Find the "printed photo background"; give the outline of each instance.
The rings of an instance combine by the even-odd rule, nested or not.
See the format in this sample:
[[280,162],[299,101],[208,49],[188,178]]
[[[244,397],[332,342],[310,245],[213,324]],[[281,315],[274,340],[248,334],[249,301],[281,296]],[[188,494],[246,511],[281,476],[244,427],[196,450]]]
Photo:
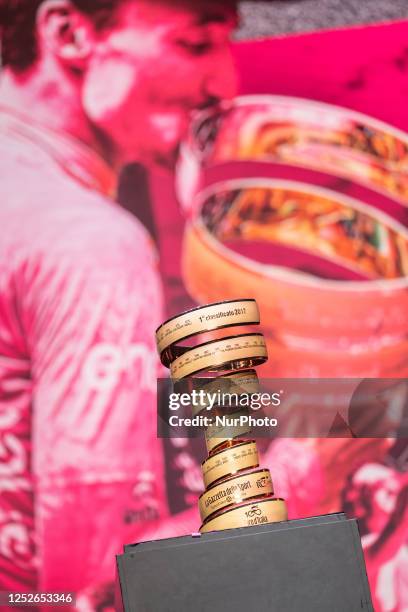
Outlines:
[[[263,440],[263,463],[272,469],[278,494],[288,499],[290,518],[344,510],[350,515],[359,518],[369,577],[376,610],[408,610],[408,578],[407,445],[405,440],[343,439],[277,440],[270,444]],[[296,97],[332,104],[363,113],[408,133],[408,112],[406,102],[408,91],[408,57],[406,45],[408,22],[359,27],[235,44],[235,57],[241,83],[241,95],[269,94]],[[157,174],[150,177],[151,208],[130,197],[135,185],[145,185],[146,203],[150,195],[140,169],[129,168],[122,184],[121,201],[149,226],[155,236],[160,254],[161,269],[169,317],[196,304],[196,300],[186,288],[183,259],[183,240],[188,214],[177,199],[172,177]],[[172,509],[178,511],[194,503],[202,488],[199,464],[205,451],[199,441],[166,440],[168,490]],[[398,367],[390,364],[386,357],[380,355],[374,375],[371,354],[360,362],[358,376],[407,376],[408,350],[403,347],[399,353]],[[231,170],[231,166],[220,164],[207,179],[207,185],[234,176],[281,176],[280,169],[250,163]],[[407,225],[406,205],[397,205],[391,200],[383,202],[383,211],[395,218],[395,209],[400,223]],[[214,289],[212,283],[217,277],[217,267],[202,284],[212,288],[208,293],[213,300],[232,297],[222,289]],[[277,357],[280,377],[294,375],[288,361],[282,365]],[[347,193],[347,179],[342,179],[333,186],[340,192]],[[315,375],[339,375],[334,364],[322,373],[317,371]],[[297,357],[300,365],[308,363],[307,351]],[[344,375],[355,376],[352,365],[343,369]],[[241,297],[242,289],[237,283],[234,296]],[[349,364],[346,350],[337,354]],[[200,262],[200,252],[197,246],[193,257]],[[315,177],[309,173],[305,179],[312,184]],[[406,157],[402,173],[408,173]]]
[[[79,589],[83,610],[110,609],[113,605],[114,552],[131,537],[161,537],[160,530],[149,532],[143,528],[191,509],[189,522],[181,518],[174,535],[198,528],[197,499],[203,488],[200,464],[205,454],[203,441],[183,439],[156,440],[156,416],[141,410],[151,400],[152,388],[140,394],[140,405],[130,408],[125,396],[118,405],[110,396],[107,408],[120,406],[122,418],[102,419],[103,440],[94,435],[90,402],[78,415],[65,411],[58,433],[63,442],[56,453],[51,444],[45,449],[43,467],[48,469],[51,462],[63,465],[71,449],[66,443],[66,431],[74,431],[83,461],[70,456],[74,469],[79,465],[86,474],[88,458],[96,459],[104,480],[99,488],[86,482],[59,491],[60,482],[55,478],[38,506],[47,529],[36,534],[35,495],[31,480],[32,413],[19,420],[10,408],[14,390],[0,406],[0,471],[4,509],[0,503],[0,582],[19,590],[38,590],[40,581],[56,590]],[[261,440],[262,465],[272,470],[276,493],[287,500],[291,519],[342,510],[359,519],[375,608],[377,612],[408,611],[408,457],[406,440],[342,438]],[[408,53],[407,49],[408,21],[383,25],[360,27],[312,34],[234,43],[234,54],[240,81],[240,95],[274,95],[296,97],[337,105],[364,113],[408,133]],[[147,227],[158,246],[167,317],[199,304],[207,294],[213,300],[230,298],[216,263],[201,279],[194,278],[194,267],[186,279],[186,263],[204,261],[199,247],[188,253],[185,248],[186,227],[190,218],[189,201],[182,203],[176,193],[174,175],[135,164],[123,170],[117,200]],[[207,168],[204,179],[208,185],[228,178],[253,177],[282,178],[283,167],[259,160]],[[377,355],[375,365],[369,352],[359,359],[359,376],[407,376],[408,352],[403,342],[397,344],[395,361]],[[378,251],[367,258],[371,271],[379,265],[390,273],[403,278],[405,245],[402,239],[390,252],[379,249],[384,242],[374,240],[370,221],[362,230],[367,243]],[[265,334],[270,340],[270,364],[281,376],[294,376],[292,353],[273,350],[272,339],[283,330],[261,311]],[[347,195],[369,194],[366,186],[356,189],[353,181],[343,178],[327,185],[317,171],[289,170],[285,178],[313,183],[320,177],[324,185]],[[130,371],[134,362],[151,373],[156,358],[153,337],[145,341],[151,350],[142,354],[138,345],[119,364]],[[324,376],[356,376],[347,351],[336,346],[335,358],[325,363]],[[59,366],[62,353],[57,355],[53,388],[70,399],[79,377]],[[373,191],[371,204],[393,216],[396,210],[399,224],[407,225],[404,205]],[[141,339],[159,310],[159,288],[145,287],[153,305],[137,332]],[[20,141],[15,153],[39,166],[48,163],[46,153],[34,158],[31,145]],[[296,364],[301,375],[320,376],[320,370],[306,370],[310,359],[306,349],[297,349]],[[128,309],[138,305],[129,301],[130,292],[139,292],[138,277],[119,290]],[[117,461],[124,460],[131,476],[124,484],[112,476]],[[109,315],[108,327],[115,331],[130,313],[124,308]],[[100,204],[96,200],[79,235],[86,238]],[[62,204],[69,210],[72,184],[64,175]],[[84,294],[78,290],[71,308],[92,311],[94,304],[83,304]],[[60,153],[68,142],[53,135],[44,142]],[[227,288],[237,297],[259,297],[242,294],[242,286],[231,277]],[[408,174],[405,151],[397,151],[402,182]],[[104,385],[103,353],[100,361],[95,360],[95,380]],[[48,540],[47,551],[40,563],[36,547],[40,538]],[[260,289],[265,310],[272,298],[261,282]],[[98,415],[103,414],[96,391],[90,397]],[[117,430],[127,435],[126,449],[117,442]],[[274,251],[282,266],[289,250]],[[204,289],[200,296],[192,288],[197,279]],[[96,186],[80,174],[80,178],[91,192]],[[407,333],[402,316],[398,340]],[[29,387],[23,408],[31,409]],[[102,178],[111,173],[97,165]],[[337,271],[351,270],[337,262]],[[317,263],[323,263],[318,253],[312,253]],[[64,318],[75,328],[76,318]],[[27,228],[28,242],[36,242]],[[112,285],[116,282],[116,270],[112,270]],[[337,368],[338,357],[343,364],[341,373]],[[103,229],[109,235],[109,222]],[[334,344],[341,339],[331,335]],[[143,466],[135,473],[133,465]],[[29,370],[22,373],[29,381]],[[109,259],[108,250],[100,254]],[[303,300],[297,307],[307,308]]]

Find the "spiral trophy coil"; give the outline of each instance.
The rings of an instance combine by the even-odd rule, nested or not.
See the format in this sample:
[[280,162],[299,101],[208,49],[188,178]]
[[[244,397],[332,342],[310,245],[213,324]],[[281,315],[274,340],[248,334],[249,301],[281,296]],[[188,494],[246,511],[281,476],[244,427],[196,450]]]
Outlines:
[[[182,385],[184,389],[205,389],[206,393],[226,392],[237,399],[236,404],[227,408],[222,402],[212,408],[213,415],[229,413],[238,424],[231,428],[212,424],[205,429],[208,456],[201,464],[205,489],[199,500],[199,508],[202,521],[201,532],[243,527],[287,520],[287,510],[285,500],[275,497],[270,471],[259,466],[258,446],[254,440],[242,439],[250,433],[249,426],[239,425],[240,417],[248,413],[248,408],[239,407],[239,398],[244,394],[250,395],[259,391],[259,381],[254,367],[266,362],[268,358],[265,340],[262,334],[247,331],[247,326],[260,324],[258,304],[252,299],[240,299],[211,304],[193,309],[166,321],[156,331],[157,346],[161,361],[170,371],[175,387]],[[193,414],[197,415],[208,409],[204,398],[201,403],[193,408]],[[206,335],[206,341],[193,345],[184,342],[201,335]],[[245,333],[231,334],[228,328],[245,327]],[[208,341],[208,334],[214,337]]]

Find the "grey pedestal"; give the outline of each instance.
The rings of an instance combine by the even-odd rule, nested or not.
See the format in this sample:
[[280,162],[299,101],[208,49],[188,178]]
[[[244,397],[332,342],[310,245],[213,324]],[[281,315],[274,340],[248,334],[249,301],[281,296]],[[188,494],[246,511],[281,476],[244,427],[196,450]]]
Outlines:
[[124,554],[117,557],[119,579],[124,611],[129,612],[254,612],[350,612],[373,611],[359,534],[356,521],[347,519],[344,514],[331,514],[312,518],[260,526],[214,532],[195,537],[190,536],[126,546]]

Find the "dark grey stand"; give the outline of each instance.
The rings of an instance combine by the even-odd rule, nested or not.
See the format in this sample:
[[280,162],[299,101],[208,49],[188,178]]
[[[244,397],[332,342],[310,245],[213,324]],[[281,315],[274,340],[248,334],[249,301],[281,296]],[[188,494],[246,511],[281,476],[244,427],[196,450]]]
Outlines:
[[350,612],[373,611],[359,534],[356,521],[347,519],[344,514],[331,514],[312,518],[238,529],[234,529],[126,546],[124,554],[117,557],[119,579],[124,611],[129,612]]

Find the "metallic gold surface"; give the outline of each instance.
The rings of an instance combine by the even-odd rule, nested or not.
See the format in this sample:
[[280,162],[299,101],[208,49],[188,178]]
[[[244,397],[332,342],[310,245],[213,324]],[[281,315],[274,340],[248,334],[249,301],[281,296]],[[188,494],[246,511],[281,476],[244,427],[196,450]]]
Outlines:
[[273,495],[273,485],[269,469],[259,469],[250,472],[246,472],[242,475],[234,476],[224,480],[220,483],[206,489],[199,499],[199,509],[202,521],[206,521],[213,514],[233,504],[238,504],[258,496],[269,496]]
[[[243,394],[248,395],[255,393],[259,393],[260,389],[259,380],[255,370],[243,370],[245,371],[232,372],[218,376],[204,383],[203,379],[198,379],[198,384],[195,384],[197,379],[192,380],[194,388],[197,390],[199,388],[210,394],[233,394],[239,396]],[[208,401],[205,400],[196,406],[192,406],[192,413],[194,417],[209,406]],[[226,411],[230,408],[234,408],[234,406],[220,404],[218,407]],[[214,414],[214,409],[212,413]]]
[[159,327],[156,332],[157,347],[163,363],[167,368],[177,355],[176,349],[172,353],[171,346],[190,337],[213,330],[233,326],[259,324],[259,311],[255,300],[249,299],[227,301],[196,308],[168,320]]
[[254,501],[247,502],[238,506],[228,509],[222,511],[214,517],[205,522],[200,528],[201,533],[219,530],[259,525],[271,522],[287,521],[287,508],[284,500],[277,498],[269,498],[254,502]]
[[[238,424],[233,426],[230,425],[222,426],[213,425],[205,429],[205,437],[207,449],[210,455],[221,445],[230,443],[231,447],[233,445],[235,440],[241,436],[245,436],[251,432],[251,428],[249,424],[240,425],[238,420]],[[228,418],[238,419],[242,416],[247,416],[249,413],[248,409],[228,414]]]
[[267,359],[267,353],[266,344],[262,334],[242,334],[218,340],[207,342],[194,347],[188,350],[182,355],[174,360],[170,365],[170,371],[173,379],[179,379],[196,374],[203,371],[234,370],[249,368],[264,363]]
[[207,458],[202,464],[202,470],[205,487],[207,487],[219,480],[237,473],[243,470],[259,466],[259,460],[256,442],[252,441],[246,441],[227,449],[221,451]]

